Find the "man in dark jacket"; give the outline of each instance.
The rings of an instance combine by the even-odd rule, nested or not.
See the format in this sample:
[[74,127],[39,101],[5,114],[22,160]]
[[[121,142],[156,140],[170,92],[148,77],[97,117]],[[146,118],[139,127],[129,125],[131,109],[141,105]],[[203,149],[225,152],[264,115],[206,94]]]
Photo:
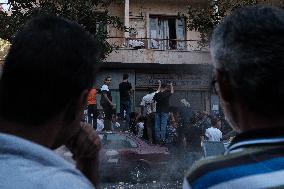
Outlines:
[[155,125],[155,141],[159,143],[164,143],[166,138],[166,132],[167,124],[169,113],[169,100],[170,96],[174,93],[173,85],[174,84],[170,83],[170,90],[167,90],[167,86],[166,84],[162,84],[161,87],[160,92],[156,93],[154,97],[153,96],[153,100],[157,102],[156,106]]

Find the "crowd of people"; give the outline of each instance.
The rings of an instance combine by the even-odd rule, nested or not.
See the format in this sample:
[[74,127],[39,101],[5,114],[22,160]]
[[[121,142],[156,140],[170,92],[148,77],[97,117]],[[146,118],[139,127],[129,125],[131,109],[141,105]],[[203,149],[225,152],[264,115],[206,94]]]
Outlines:
[[[208,114],[206,111],[202,112],[194,112],[189,102],[185,99],[181,99],[177,107],[171,107],[169,101],[174,91],[172,83],[166,84],[159,80],[157,82],[159,87],[155,90],[149,87],[146,95],[142,97],[140,104],[141,110],[138,112],[131,112],[131,95],[133,90],[131,84],[128,80],[128,74],[123,74],[122,81],[119,85],[120,99],[120,113],[116,113],[113,105],[111,93],[109,86],[111,82],[111,76],[105,76],[104,83],[100,89],[101,99],[100,103],[104,110],[97,116],[96,126],[93,125],[97,131],[114,131],[129,132],[144,140],[152,144],[166,145],[175,155],[177,151],[182,159],[188,159],[192,160],[187,162],[188,165],[201,158],[203,155],[202,143],[205,141],[217,141],[228,140],[236,133],[226,134],[231,132],[231,130],[223,116],[214,114]],[[88,96],[92,95],[92,90]],[[185,153],[191,153],[188,155]]]

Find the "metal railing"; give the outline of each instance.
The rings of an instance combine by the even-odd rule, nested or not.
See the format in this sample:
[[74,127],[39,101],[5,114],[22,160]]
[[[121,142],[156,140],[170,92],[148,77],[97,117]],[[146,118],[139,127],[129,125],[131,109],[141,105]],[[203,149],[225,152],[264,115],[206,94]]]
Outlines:
[[109,37],[110,41],[111,42],[117,40],[121,44],[115,44],[120,48],[124,48],[143,49],[147,49],[166,50],[179,50],[183,51],[184,50],[188,50],[193,48],[197,48],[198,44],[198,40],[188,40],[172,39],[152,38],[134,38],[128,37],[130,38],[120,37]]

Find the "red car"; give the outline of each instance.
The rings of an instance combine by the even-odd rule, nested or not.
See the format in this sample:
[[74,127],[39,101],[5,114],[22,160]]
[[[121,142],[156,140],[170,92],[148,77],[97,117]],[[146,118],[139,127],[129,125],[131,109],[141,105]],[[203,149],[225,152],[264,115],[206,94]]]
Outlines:
[[165,169],[170,158],[170,155],[167,148],[162,146],[149,144],[145,141],[129,133],[119,132],[100,132],[99,135],[102,141],[102,148],[100,156],[101,163],[100,164],[100,173],[103,178],[113,178],[111,179],[124,178],[131,180],[129,181],[138,182],[144,181],[148,178],[153,178],[159,175],[160,171]]

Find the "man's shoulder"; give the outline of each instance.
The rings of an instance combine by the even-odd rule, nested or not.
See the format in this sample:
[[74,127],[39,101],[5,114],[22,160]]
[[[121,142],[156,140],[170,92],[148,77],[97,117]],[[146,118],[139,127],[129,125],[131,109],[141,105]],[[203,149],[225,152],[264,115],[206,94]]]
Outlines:
[[44,177],[46,178],[44,184],[45,186],[49,186],[46,188],[52,188],[59,189],[63,188],[74,189],[80,188],[89,189],[94,189],[94,187],[87,178],[82,175],[79,171],[69,169],[71,170],[57,170],[53,173],[55,174],[49,174],[51,175]]
[[[220,178],[224,175],[229,173],[222,172],[223,168],[230,167],[232,162],[234,158],[240,157],[243,155],[239,154],[228,154],[230,155],[225,155],[210,157],[197,161],[188,171],[186,174],[186,179],[190,186],[194,188],[197,186],[204,184],[203,182],[211,182],[211,178],[212,179],[216,178],[216,173]],[[209,175],[213,176],[210,178],[208,178],[208,174]],[[204,188],[206,188],[204,185]]]
[[[10,182],[7,182],[7,188],[29,188],[33,189],[38,188],[53,188],[58,189],[67,187],[72,189],[79,188],[92,188],[92,186],[88,180],[83,176],[81,172],[77,170],[74,166],[62,158],[57,154],[49,149],[37,144],[22,138],[12,135],[0,134],[0,143],[5,145],[0,146],[1,155],[6,157],[4,161],[0,161],[0,174],[5,175],[9,178]],[[77,186],[79,187],[72,187]]]
[[168,90],[165,91],[160,93],[163,98],[167,98],[171,96],[173,94]]
[[153,97],[157,98],[158,97],[161,95],[161,92],[156,92],[158,93],[154,93]]
[[[213,187],[217,188],[226,186],[239,185],[245,179],[252,183],[256,181],[254,176],[260,173],[266,173],[273,174],[277,170],[284,170],[283,162],[284,160],[284,156],[282,156],[275,158],[275,153],[279,155],[279,149],[266,149],[261,148],[257,147],[258,148],[248,148],[244,150],[240,150],[229,154],[215,157],[211,158],[210,157],[202,160],[193,165],[191,169],[187,173],[185,178],[186,180],[192,188],[206,188]],[[262,184],[264,182],[258,181]],[[273,152],[270,150],[275,150]]]

